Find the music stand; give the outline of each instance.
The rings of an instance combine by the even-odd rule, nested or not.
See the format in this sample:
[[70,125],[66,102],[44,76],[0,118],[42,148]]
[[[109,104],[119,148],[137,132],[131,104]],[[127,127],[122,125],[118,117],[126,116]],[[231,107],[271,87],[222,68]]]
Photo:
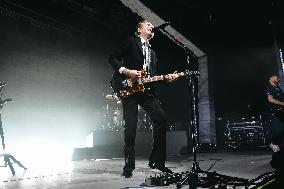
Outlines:
[[[2,146],[3,152],[4,153],[0,153],[0,157],[4,156],[4,165],[0,167],[5,167],[9,166],[10,169],[13,175],[15,176],[15,172],[12,161],[11,160],[19,166],[23,168],[25,170],[27,170],[27,168],[21,164],[18,160],[14,158],[14,156],[8,153],[5,153],[6,145],[5,147],[4,133],[2,125],[1,116],[2,109],[4,105],[5,104],[12,101],[13,100],[9,98],[4,100],[3,100],[0,98],[0,132]],[[6,84],[3,80],[0,84],[0,96],[1,97],[3,93],[2,91],[4,87]]]

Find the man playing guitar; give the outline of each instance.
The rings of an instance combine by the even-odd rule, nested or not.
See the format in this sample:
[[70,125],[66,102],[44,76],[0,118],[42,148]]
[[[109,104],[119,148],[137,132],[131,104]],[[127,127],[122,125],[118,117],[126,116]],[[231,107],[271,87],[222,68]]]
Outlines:
[[[138,104],[147,112],[153,123],[153,145],[152,152],[149,159],[149,167],[153,169],[157,169],[163,172],[170,172],[172,171],[165,166],[166,156],[166,116],[154,94],[152,83],[148,83],[142,93],[136,93],[126,98],[122,98],[123,112],[123,117],[125,122],[124,129],[124,148],[125,164],[123,170],[122,176],[128,178],[132,177],[132,173],[135,168],[135,142],[138,114]],[[155,76],[157,58],[156,60],[156,54],[149,43],[149,42],[154,36],[154,26],[148,21],[145,20],[137,23],[135,36],[130,37],[122,43],[118,49],[110,56],[109,61],[115,72],[113,75],[122,76],[126,79],[136,80],[134,79],[143,77],[143,72],[140,70],[146,70],[150,77]],[[177,80],[178,75],[174,72],[173,74],[168,74],[167,81],[170,82]]]
[[[267,91],[266,92],[268,101],[271,108],[272,113],[278,118],[282,125],[283,128],[284,124],[284,94],[280,87],[280,78],[275,75],[274,75],[269,78],[269,83],[267,87]],[[279,145],[282,141],[284,138],[284,129],[282,128],[281,132],[274,138],[272,139],[272,143],[269,145],[275,153],[276,152],[280,150]]]

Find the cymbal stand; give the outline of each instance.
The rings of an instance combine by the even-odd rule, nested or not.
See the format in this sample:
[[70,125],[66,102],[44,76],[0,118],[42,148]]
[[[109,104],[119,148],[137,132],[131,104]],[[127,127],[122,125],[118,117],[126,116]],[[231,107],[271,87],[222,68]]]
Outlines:
[[[4,105],[5,104],[13,100],[9,98],[4,100],[3,101],[0,97],[0,131],[1,141],[3,152],[4,153],[0,153],[0,157],[4,156],[4,165],[0,167],[5,167],[9,166],[10,169],[13,175],[15,175],[15,170],[11,161],[11,160],[19,166],[23,168],[25,170],[27,170],[27,168],[21,164],[18,160],[14,158],[14,156],[10,154],[5,152],[6,147],[4,137],[4,133],[2,125],[1,116],[2,109]],[[6,83],[2,81],[0,84],[0,91],[1,97],[3,93],[2,91]]]

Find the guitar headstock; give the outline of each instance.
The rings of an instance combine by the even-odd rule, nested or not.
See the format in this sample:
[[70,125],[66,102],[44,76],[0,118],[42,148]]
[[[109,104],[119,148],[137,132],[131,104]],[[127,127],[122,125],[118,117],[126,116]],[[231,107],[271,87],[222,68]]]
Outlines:
[[187,77],[194,76],[200,76],[200,72],[196,70],[192,71],[187,70],[184,72]]

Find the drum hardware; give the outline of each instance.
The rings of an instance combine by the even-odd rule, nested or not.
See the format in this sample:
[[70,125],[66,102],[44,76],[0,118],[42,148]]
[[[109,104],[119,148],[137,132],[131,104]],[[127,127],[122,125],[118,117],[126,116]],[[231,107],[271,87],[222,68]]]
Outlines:
[[[101,125],[102,129],[114,131],[123,130],[125,122],[123,118],[122,101],[119,99],[114,95],[106,95],[105,97],[106,101],[104,107],[103,105],[104,115],[104,122],[102,126]],[[137,130],[142,131],[151,131],[152,129],[152,123],[149,116],[147,114],[139,104],[138,106],[138,113]]]

